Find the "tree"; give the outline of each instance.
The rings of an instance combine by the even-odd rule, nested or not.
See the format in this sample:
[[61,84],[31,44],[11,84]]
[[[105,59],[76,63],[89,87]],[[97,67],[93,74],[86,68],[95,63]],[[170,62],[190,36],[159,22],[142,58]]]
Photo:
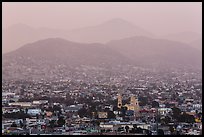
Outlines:
[[23,122],[20,120],[20,127],[23,128],[24,126]]
[[181,116],[181,110],[179,108],[175,107],[172,108],[172,114],[173,112],[172,117],[178,121],[179,121],[179,120]]
[[105,131],[105,129],[101,129],[100,135],[101,134],[102,135]]
[[14,121],[11,126],[12,127],[17,127],[17,125]]
[[181,114],[181,110],[179,108],[175,107],[172,108],[173,115],[180,115]]
[[57,105],[54,105],[53,108],[53,113],[55,111],[59,111],[60,112],[61,111],[61,107]]
[[79,117],[82,118],[84,117],[87,111],[84,107],[80,109],[79,108],[78,113]]
[[185,112],[181,115],[181,116],[179,120],[179,122],[193,123],[195,122],[195,117],[192,115],[190,115]]
[[31,116],[27,114],[26,114],[23,112],[16,112],[12,113],[6,113],[2,115],[6,118],[22,119],[25,118],[31,118]]
[[63,117],[61,116],[59,117],[57,122],[58,126],[63,127],[61,126],[65,125],[65,121]]
[[55,122],[56,121],[52,120],[48,123],[51,124],[49,126],[52,130],[55,126]]
[[101,123],[97,120],[93,120],[95,121],[92,121],[92,124],[95,126],[99,126],[100,124]]
[[137,124],[133,124],[133,127],[132,132],[135,133],[136,133],[137,129]]
[[171,133],[172,134],[173,134],[175,130],[173,126],[171,125],[169,128],[169,129]]
[[151,135],[152,133],[150,130],[146,129],[144,129],[146,135]]
[[133,124],[133,128],[137,128],[137,124]]
[[202,113],[200,111],[197,115],[200,120],[202,116]]
[[153,101],[152,104],[153,109],[154,108],[158,108],[159,107],[159,103],[157,101]]
[[45,111],[46,110],[42,109],[42,114],[41,112],[42,118],[43,119],[44,119],[46,114],[45,115]]
[[162,129],[158,129],[158,135],[164,135],[164,131]]
[[108,119],[115,119],[116,115],[112,112],[114,111],[109,111],[107,112],[108,114]]
[[26,114],[28,114],[27,111],[28,113],[28,108],[26,108],[25,111]]
[[23,118],[23,129],[26,129],[26,118]]
[[165,124],[168,124],[171,120],[172,119],[168,116],[164,116],[166,117],[163,119]]
[[129,126],[125,126],[125,129],[128,134],[129,128]]

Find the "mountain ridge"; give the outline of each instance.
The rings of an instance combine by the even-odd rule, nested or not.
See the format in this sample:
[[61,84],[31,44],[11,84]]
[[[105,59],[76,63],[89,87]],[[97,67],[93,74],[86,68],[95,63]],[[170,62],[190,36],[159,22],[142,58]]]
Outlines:
[[119,39],[125,37],[133,36],[141,33],[150,35],[146,30],[142,29],[127,21],[122,19],[113,19],[97,25],[85,27],[77,29],[67,30],[54,29],[46,28],[34,28],[28,25],[22,24],[17,24],[4,29],[2,34],[3,41],[2,46],[3,44],[3,53],[5,53],[16,49],[27,43],[32,42],[34,42],[38,40],[53,37],[59,37],[73,41],[87,43],[92,43],[97,42],[104,43],[110,41],[108,40]]
[[[184,44],[184,45],[180,47],[189,47],[187,48],[179,48],[181,43],[173,42],[169,44],[169,40],[165,40],[163,41],[155,39],[144,37],[134,37],[130,38],[114,41],[111,43],[104,44],[98,43],[80,43],[74,42],[60,38],[50,38],[37,41],[33,43],[29,43],[18,49],[2,55],[2,75],[4,79],[23,79],[37,77],[40,79],[45,78],[56,77],[54,78],[63,77],[69,77],[73,75],[72,73],[84,73],[84,67],[92,67],[97,68],[105,73],[109,75],[110,72],[115,73],[113,68],[127,68],[131,66],[144,67],[160,69],[168,69],[170,66],[175,68],[180,67],[190,66],[194,68],[200,67],[202,54],[192,48]],[[171,46],[172,44],[176,44],[175,46]]]

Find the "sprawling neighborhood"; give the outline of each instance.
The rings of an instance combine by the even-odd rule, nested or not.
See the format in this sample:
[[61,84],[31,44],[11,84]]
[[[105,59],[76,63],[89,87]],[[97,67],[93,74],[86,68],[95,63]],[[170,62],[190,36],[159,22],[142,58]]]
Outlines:
[[[135,134],[150,135],[162,134],[167,135],[198,135],[202,134],[202,83],[200,74],[174,70],[167,72],[160,72],[153,70],[150,74],[150,70],[136,68],[130,71],[124,70],[119,73],[127,73],[123,78],[119,75],[115,75],[109,76],[102,73],[104,71],[93,72],[87,69],[83,72],[83,79],[80,73],[73,76],[72,80],[34,80],[3,81],[2,86],[2,134],[48,134],[79,135],[83,134],[90,135],[128,134],[133,135]],[[102,77],[94,77],[94,73],[98,73]]]

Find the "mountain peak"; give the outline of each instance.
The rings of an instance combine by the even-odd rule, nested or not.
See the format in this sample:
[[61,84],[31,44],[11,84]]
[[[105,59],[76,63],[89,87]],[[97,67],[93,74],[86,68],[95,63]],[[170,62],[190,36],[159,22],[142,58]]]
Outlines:
[[133,26],[133,24],[121,18],[114,18],[110,20],[109,20],[102,24],[109,24],[118,25],[116,24],[121,25],[129,25]]
[[127,21],[121,18],[114,18],[108,21],[115,22],[127,22]]

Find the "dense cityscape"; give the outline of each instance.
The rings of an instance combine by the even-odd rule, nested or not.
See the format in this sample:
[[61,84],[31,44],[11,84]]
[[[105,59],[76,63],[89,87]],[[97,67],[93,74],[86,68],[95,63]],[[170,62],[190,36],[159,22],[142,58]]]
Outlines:
[[[201,73],[195,71],[194,73],[189,70],[171,69],[164,71],[149,69],[144,69],[137,67],[129,67],[126,69],[118,68],[118,71],[114,70],[115,74],[105,72],[98,69],[98,71],[92,71],[93,67],[83,72],[79,72],[75,71],[72,79],[63,78],[59,80],[47,80],[43,79],[39,80],[5,80],[2,84],[2,127],[3,125],[2,134],[54,134],[73,135],[86,134],[90,135],[123,134],[128,134],[132,135],[136,134],[153,135],[159,134],[170,135],[200,135],[202,132],[202,80]],[[95,73],[100,74],[102,75],[95,75]]]
[[202,2],[128,2],[86,2],[23,2],[19,3],[13,2],[2,2],[2,135],[202,135],[202,9]]

